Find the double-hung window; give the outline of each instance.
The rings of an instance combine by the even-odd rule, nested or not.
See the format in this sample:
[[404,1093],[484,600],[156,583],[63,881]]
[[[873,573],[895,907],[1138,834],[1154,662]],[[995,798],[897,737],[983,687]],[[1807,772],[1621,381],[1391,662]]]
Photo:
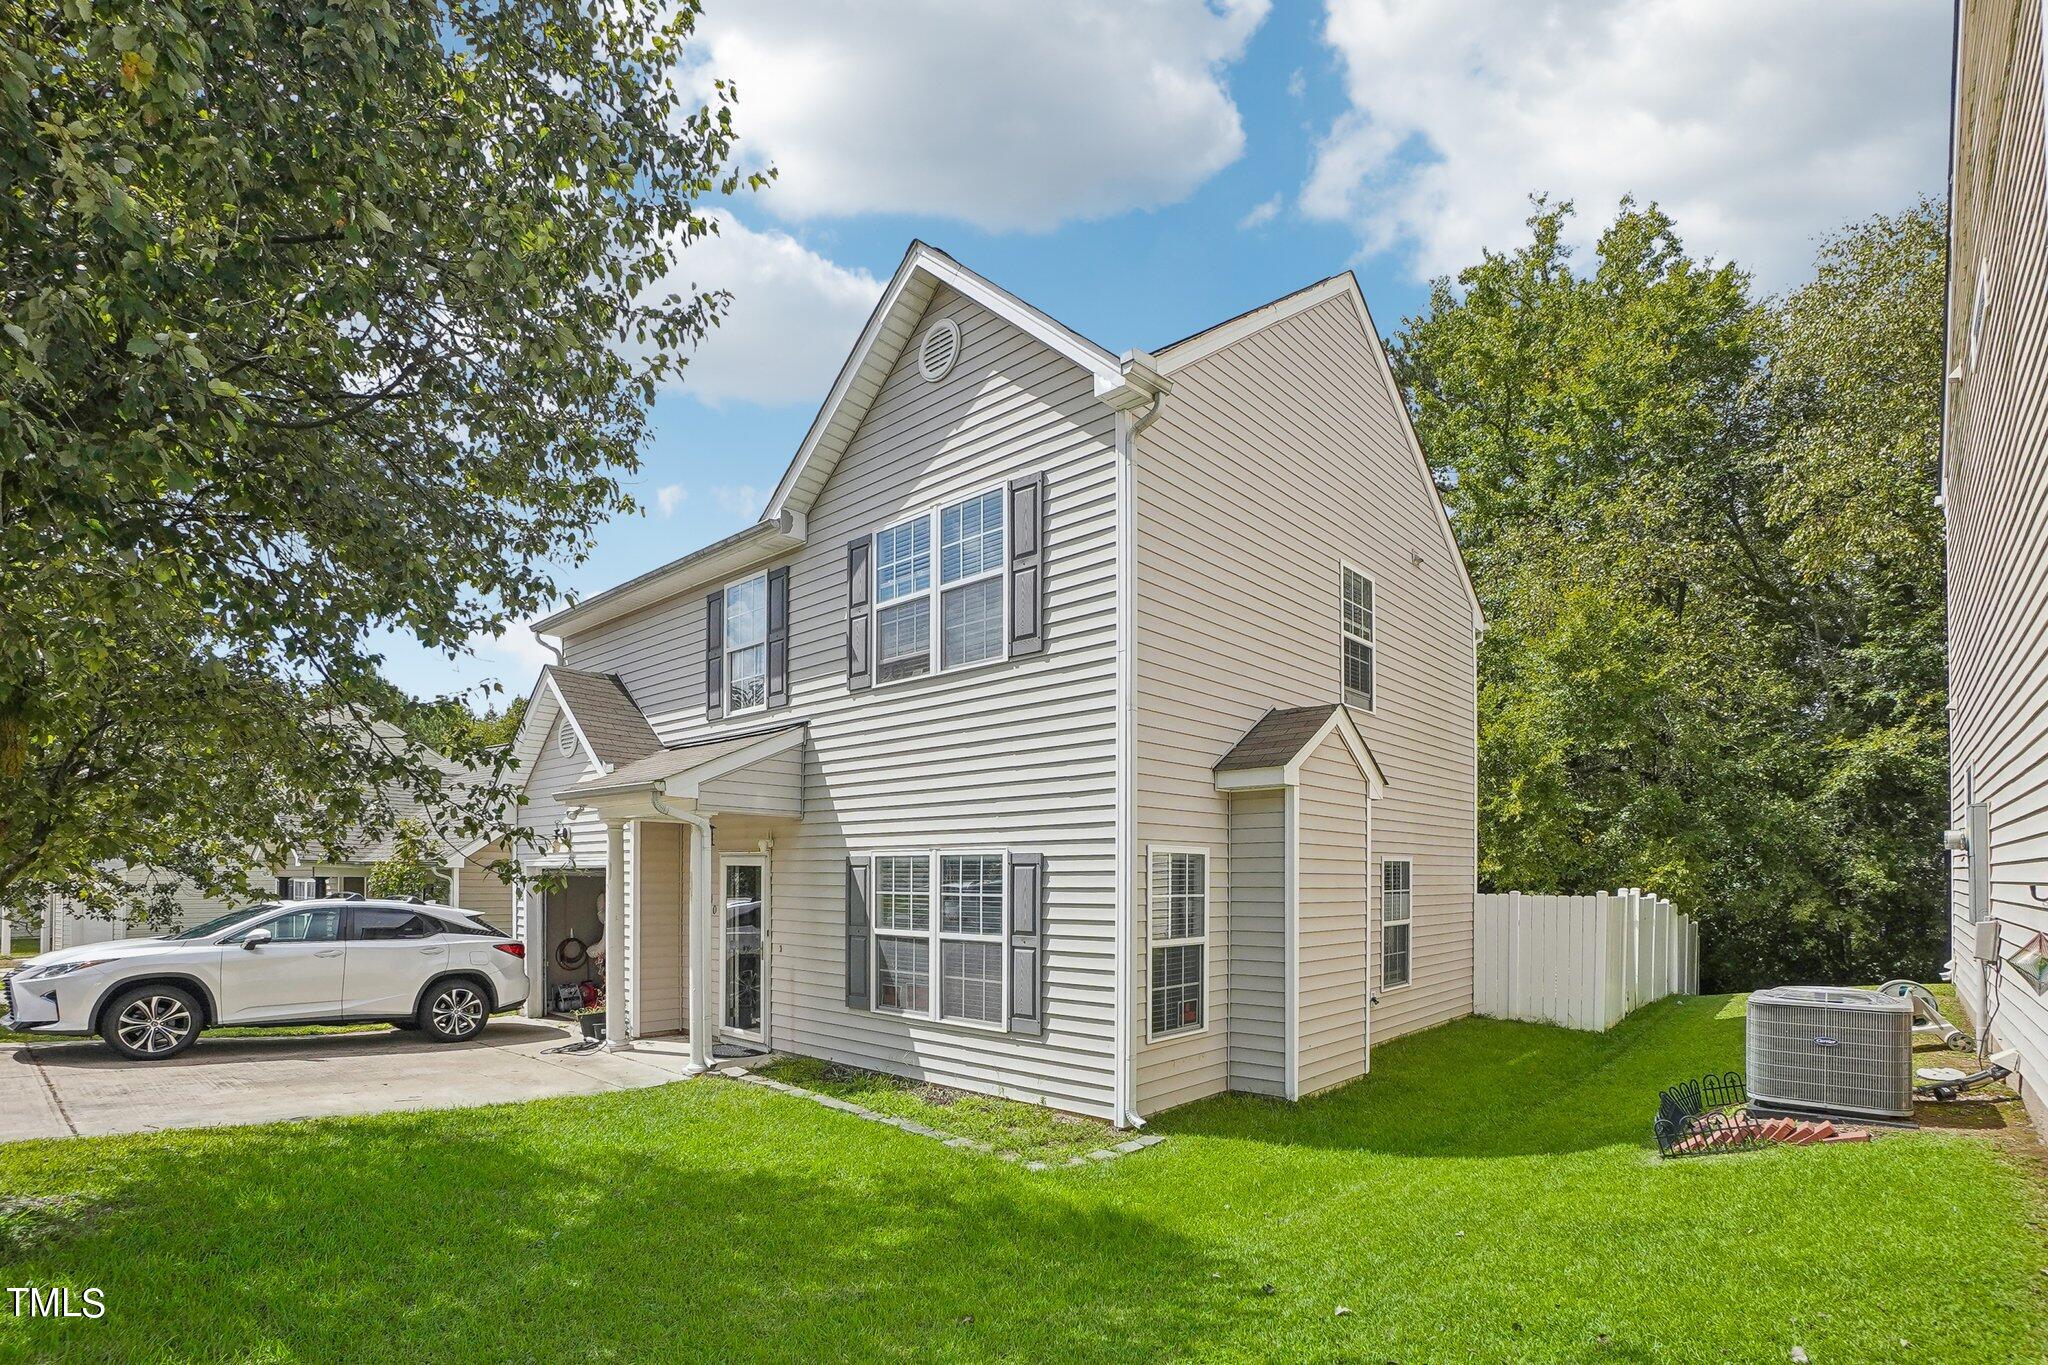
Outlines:
[[1149,941],[1149,1007],[1150,1035],[1154,1038],[1202,1029],[1206,1023],[1207,858],[1203,850],[1154,848],[1150,852],[1148,921]]
[[879,532],[875,542],[876,657],[877,681],[883,683],[1001,658],[1005,651],[1005,490],[997,488],[939,508]]
[[1382,862],[1382,885],[1381,984],[1383,990],[1409,985],[1411,976],[1412,888],[1412,860],[1390,858]]
[[725,714],[730,715],[765,708],[767,701],[767,577],[764,573],[725,587],[723,617],[726,689]]
[[[874,1003],[877,1009],[949,1022],[1002,1027],[1006,1021],[1005,939],[1007,930],[1005,855],[999,852],[926,852],[878,855],[874,861],[873,919],[875,948]],[[937,969],[937,990],[933,989],[934,963]]]
[[1346,701],[1372,710],[1375,700],[1375,667],[1376,663],[1374,585],[1370,578],[1344,564],[1341,568],[1342,619],[1341,624],[1343,687]]

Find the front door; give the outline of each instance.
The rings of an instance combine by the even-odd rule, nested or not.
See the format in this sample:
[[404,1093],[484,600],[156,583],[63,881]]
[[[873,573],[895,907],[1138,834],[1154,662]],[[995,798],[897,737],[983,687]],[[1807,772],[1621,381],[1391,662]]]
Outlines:
[[728,856],[721,860],[723,946],[721,1023],[725,1033],[757,1041],[765,1041],[766,984],[765,939],[768,912],[766,859],[759,856]]
[[[220,971],[220,1022],[228,1024],[296,1018],[331,1019],[340,1015],[344,983],[344,950],[340,905],[321,905],[280,914],[223,941]],[[250,947],[246,939],[257,929],[269,932],[270,939]]]

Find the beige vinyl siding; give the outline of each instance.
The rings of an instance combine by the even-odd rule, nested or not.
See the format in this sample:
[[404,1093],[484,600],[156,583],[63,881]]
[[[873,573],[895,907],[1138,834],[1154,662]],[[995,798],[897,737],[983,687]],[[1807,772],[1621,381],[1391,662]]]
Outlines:
[[[912,349],[891,374],[808,516],[808,543],[790,565],[790,706],[776,711],[707,722],[703,697],[704,591],[695,591],[565,639],[569,666],[619,674],[666,744],[805,718],[803,821],[760,821],[760,837],[773,837],[769,1020],[777,1047],[1095,1114],[1111,1113],[1114,1067],[1115,515],[1114,416],[1097,401],[1087,372],[955,293],[940,289],[927,316],[958,320],[964,339],[957,367],[937,386],[921,380]],[[1043,852],[1047,860],[1045,1035],[1025,1038],[847,1009],[844,1002],[844,872],[847,855],[939,847]],[[845,685],[846,545],[899,519],[1042,470],[1047,474],[1046,654],[849,693]],[[740,836],[720,819],[718,845]]]
[[1286,827],[1283,792],[1277,790],[1235,793],[1229,799],[1229,876],[1227,903],[1217,906],[1217,919],[1227,918],[1227,1084],[1229,1089],[1274,1095],[1286,1094],[1285,1045],[1286,1010],[1285,923]]
[[[1966,827],[1966,783],[1989,809],[1991,913],[2002,922],[2003,954],[2048,926],[2048,906],[2033,899],[2032,887],[2048,884],[2048,626],[2048,221],[2044,221],[2041,15],[2037,0],[1970,0],[1962,6],[1954,148],[1948,364],[1964,375],[1949,386],[1945,450],[1948,575],[1952,824]],[[1992,1031],[2000,1044],[2021,1050],[2022,1089],[2037,1120],[2048,1123],[2048,1002],[2006,966]],[[1957,988],[1974,1022],[1983,1024],[1991,970],[1973,959],[1966,859],[1953,860],[1952,896]],[[1983,323],[1973,361],[1968,335],[1981,268],[1986,270]]]
[[722,812],[765,815],[800,815],[802,811],[787,811],[788,792],[801,789],[803,778],[802,750],[798,746],[757,761],[722,777],[703,783],[699,803],[701,807]]
[[506,856],[502,844],[493,844],[468,858],[460,867],[457,905],[482,916],[488,923],[508,933],[513,932],[513,887],[489,869],[489,864]]
[[684,986],[687,978],[686,859],[686,826],[645,820],[629,825],[628,874],[630,889],[627,905],[634,922],[630,930],[633,1022],[636,1033],[647,1035],[676,1032],[684,1028]]
[[[566,825],[570,833],[570,853],[565,855],[550,849],[545,855],[551,866],[566,862],[577,869],[602,871],[606,864],[606,840],[603,825],[595,816],[581,809],[572,811],[557,795],[598,771],[579,742],[568,756],[561,753],[557,737],[568,724],[567,718],[558,717],[536,756],[524,789],[528,801],[519,814],[523,826],[544,841],[550,838],[558,826]],[[542,856],[541,851],[530,847],[521,849],[521,858],[529,861]]]
[[[1433,488],[1417,466],[1375,347],[1344,297],[1334,297],[1171,372],[1173,389],[1136,447],[1136,832],[1138,840],[1222,841],[1227,833],[1227,800],[1213,789],[1212,766],[1269,708],[1341,701],[1340,561],[1371,575],[1375,584],[1378,710],[1357,713],[1358,727],[1386,773],[1387,791],[1372,813],[1378,852],[1416,858],[1415,984],[1372,1019],[1375,1040],[1470,1012],[1476,847],[1476,683],[1472,608],[1441,526]],[[1140,1094],[1160,1104],[1223,1088],[1223,1037],[1215,1036],[1215,1063],[1184,1048],[1141,1047]],[[1194,1088],[1169,1079],[1192,1068],[1203,1078]]]
[[1356,1078],[1366,1071],[1366,1027],[1369,968],[1369,785],[1334,731],[1303,763],[1296,795],[1296,977],[1298,1046],[1297,1093],[1302,1097]]

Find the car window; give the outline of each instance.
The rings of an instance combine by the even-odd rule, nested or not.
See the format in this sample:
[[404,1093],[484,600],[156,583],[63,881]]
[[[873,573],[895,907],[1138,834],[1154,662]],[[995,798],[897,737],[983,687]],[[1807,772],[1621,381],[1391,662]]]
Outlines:
[[468,935],[498,937],[508,937],[502,931],[487,923],[448,915],[440,920],[445,932]]
[[266,903],[250,906],[214,917],[169,936],[172,940],[187,941],[202,938],[221,931],[274,908],[273,904]]
[[261,929],[269,932],[274,943],[335,942],[341,937],[339,907],[314,907],[281,914],[230,937],[226,942],[241,942],[252,930]]
[[361,907],[354,910],[352,937],[357,940],[387,940],[424,938],[446,930],[438,920],[416,911],[370,907]]

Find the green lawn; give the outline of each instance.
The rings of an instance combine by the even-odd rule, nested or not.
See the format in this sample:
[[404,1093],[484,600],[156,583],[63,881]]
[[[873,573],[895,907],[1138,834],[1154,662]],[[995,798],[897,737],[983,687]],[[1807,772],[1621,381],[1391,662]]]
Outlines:
[[931,1358],[1054,1361],[1226,1358],[1428,1361],[1785,1361],[1796,1344],[1818,1365],[1879,1360],[2040,1361],[2048,1333],[2048,1245],[2039,1177],[1985,1137],[1919,1133],[1868,1144],[1659,1162],[1647,1140],[1656,1088],[1702,1069],[1740,1064],[1740,1000],[1723,997],[1655,1005],[1605,1037],[1474,1019],[1378,1049],[1371,1079],[1297,1108],[1233,1097],[1159,1117],[1166,1144],[1107,1164],[1035,1173],[743,1083],[715,1079],[644,1091],[472,1111],[0,1147],[0,1261],[6,1282],[101,1287],[110,1310],[101,1322],[0,1321],[0,1359],[530,1360]]

